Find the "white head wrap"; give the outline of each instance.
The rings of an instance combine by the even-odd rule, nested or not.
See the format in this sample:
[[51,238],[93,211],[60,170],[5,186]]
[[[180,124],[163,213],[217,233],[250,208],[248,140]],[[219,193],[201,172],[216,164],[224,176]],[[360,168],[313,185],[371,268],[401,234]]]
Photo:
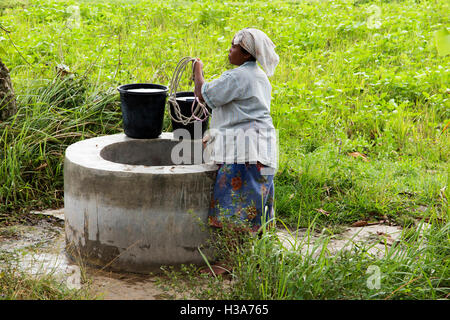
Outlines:
[[238,44],[242,47],[254,57],[259,62],[266,73],[269,77],[273,75],[275,68],[279,62],[279,57],[274,49],[275,47],[274,43],[271,40],[263,31],[257,29],[251,28],[246,28],[241,30],[236,33],[233,40],[233,44]]

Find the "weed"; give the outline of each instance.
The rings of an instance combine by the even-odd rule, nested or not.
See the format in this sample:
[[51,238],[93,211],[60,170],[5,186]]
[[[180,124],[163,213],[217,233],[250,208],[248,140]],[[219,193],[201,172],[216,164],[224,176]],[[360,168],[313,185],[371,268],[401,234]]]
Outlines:
[[224,277],[208,278],[199,276],[198,269],[191,267],[177,272],[173,271],[166,273],[174,291],[202,299],[256,299],[260,300],[275,299],[287,299],[291,300],[306,299],[435,299],[446,298],[450,292],[450,285],[448,256],[450,248],[448,233],[449,224],[440,225],[433,223],[425,228],[426,224],[421,224],[416,228],[407,229],[402,233],[401,240],[386,248],[381,258],[370,253],[371,244],[359,243],[355,246],[345,247],[337,252],[331,252],[329,248],[330,236],[324,235],[313,242],[309,236],[315,227],[310,228],[303,237],[294,238],[294,247],[303,248],[301,251],[289,250],[282,245],[276,233],[272,231],[266,232],[260,237],[252,238],[231,256],[229,262],[233,264],[231,279]]

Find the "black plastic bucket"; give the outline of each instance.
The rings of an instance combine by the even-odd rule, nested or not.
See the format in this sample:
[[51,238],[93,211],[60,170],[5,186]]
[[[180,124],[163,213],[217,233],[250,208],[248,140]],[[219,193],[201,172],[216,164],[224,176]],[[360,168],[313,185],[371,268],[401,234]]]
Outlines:
[[[174,132],[177,129],[185,129],[189,132],[191,139],[202,139],[203,135],[208,127],[209,116],[203,121],[196,121],[187,125],[177,122],[172,119],[172,127]],[[192,114],[192,111],[198,106],[196,101],[194,105],[194,109],[192,109],[192,104],[195,97],[193,92],[176,92],[176,100],[179,106],[181,114],[189,118]],[[174,115],[174,108],[171,102],[170,104],[170,110],[172,115]],[[201,132],[199,129],[195,130],[195,126],[199,128],[201,124]],[[208,112],[211,112],[211,110],[208,106]],[[203,114],[200,119],[204,119]]]
[[126,135],[133,138],[144,139],[151,139],[159,137],[162,132],[164,113],[168,89],[166,86],[155,84],[139,83],[137,84],[128,84],[119,86],[117,89],[120,93],[121,103],[121,108],[123,120],[123,128]]

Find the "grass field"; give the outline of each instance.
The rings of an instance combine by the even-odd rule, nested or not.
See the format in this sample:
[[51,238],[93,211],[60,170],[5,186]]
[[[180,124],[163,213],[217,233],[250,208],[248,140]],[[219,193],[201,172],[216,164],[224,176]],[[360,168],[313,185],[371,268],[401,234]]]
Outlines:
[[[418,218],[431,221],[436,229],[434,251],[426,254],[429,271],[419,270],[420,265],[401,262],[410,271],[397,270],[401,275],[384,294],[354,294],[359,286],[350,286],[348,298],[448,298],[448,291],[438,289],[448,277],[449,242],[448,221],[450,130],[449,75],[450,55],[438,55],[433,32],[448,27],[450,9],[447,1],[392,1],[346,0],[324,1],[248,1],[244,2],[115,0],[96,1],[30,0],[1,0],[0,5],[0,58],[10,69],[19,108],[17,115],[0,124],[0,225],[18,221],[32,209],[63,206],[63,154],[67,146],[81,139],[122,131],[119,96],[115,89],[120,83],[149,82],[168,85],[177,62],[184,56],[199,57],[204,62],[205,78],[212,80],[228,68],[227,51],[234,33],[244,27],[251,26],[264,30],[276,44],[281,61],[272,78],[272,116],[279,133],[280,161],[275,181],[277,218],[289,226],[333,230],[360,220],[375,221],[386,218],[406,228],[415,225]],[[251,298],[317,298],[338,297],[337,293],[317,294],[324,285],[315,285],[320,277],[312,277],[310,295],[299,294],[298,277],[287,285],[290,291],[277,291],[279,295],[258,295],[259,289],[248,289]],[[421,280],[411,282],[411,286],[431,288],[417,295],[405,294],[406,286],[392,297],[388,294],[417,276],[422,273]],[[58,64],[67,65],[74,74],[73,78],[57,79],[55,69]],[[363,272],[371,262],[366,256],[357,268]],[[438,281],[429,279],[433,267],[439,268]],[[305,266],[291,257],[288,264]],[[165,120],[165,130],[171,129],[168,115]],[[191,89],[186,79],[184,89]],[[263,255],[274,253],[267,249]]]

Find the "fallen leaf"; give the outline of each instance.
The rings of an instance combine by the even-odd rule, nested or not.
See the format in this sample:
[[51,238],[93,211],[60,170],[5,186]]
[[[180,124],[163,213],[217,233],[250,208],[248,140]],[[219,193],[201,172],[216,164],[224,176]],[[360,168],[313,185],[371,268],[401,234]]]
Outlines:
[[36,171],[42,170],[43,169],[49,165],[45,162],[41,164],[41,165],[34,169]]
[[351,152],[353,153],[348,153],[348,155],[353,157],[356,158],[360,157],[364,160],[363,161],[367,162],[369,161],[366,156],[367,155],[362,154],[358,152]]
[[361,221],[358,221],[352,224],[351,226],[354,227],[360,227],[367,226],[368,224],[368,222],[363,220],[359,220]]
[[390,235],[386,233],[381,231],[377,231],[377,235],[386,237],[387,238],[392,238],[391,235]]
[[330,214],[330,213],[321,208],[319,209],[314,209],[317,211],[327,216]]
[[399,192],[398,195],[406,195],[410,197],[412,197],[416,195],[416,194],[411,192],[405,191],[401,192]]
[[323,187],[328,197],[330,197],[330,193],[331,187],[328,187],[327,185],[323,185],[325,186]]
[[383,232],[377,231],[377,235],[381,237],[385,240],[386,245],[387,245],[391,246],[394,242],[394,240],[391,236],[391,235],[388,234]]
[[440,196],[444,201],[444,199],[446,200],[447,198],[445,193],[447,186],[444,186],[444,187],[440,189]]
[[205,267],[200,270],[200,273],[204,274],[217,275],[225,275],[230,273],[231,268],[223,264],[219,263],[217,264]]
[[431,217],[423,217],[425,218],[416,218],[417,221],[421,221],[423,219],[423,221],[427,222],[425,223],[430,223],[430,220],[434,219],[435,220],[438,222],[442,223],[443,222],[445,221],[441,218],[437,217],[429,218]]
[[448,121],[444,128],[443,127],[442,133],[446,131],[450,124],[450,121]]

